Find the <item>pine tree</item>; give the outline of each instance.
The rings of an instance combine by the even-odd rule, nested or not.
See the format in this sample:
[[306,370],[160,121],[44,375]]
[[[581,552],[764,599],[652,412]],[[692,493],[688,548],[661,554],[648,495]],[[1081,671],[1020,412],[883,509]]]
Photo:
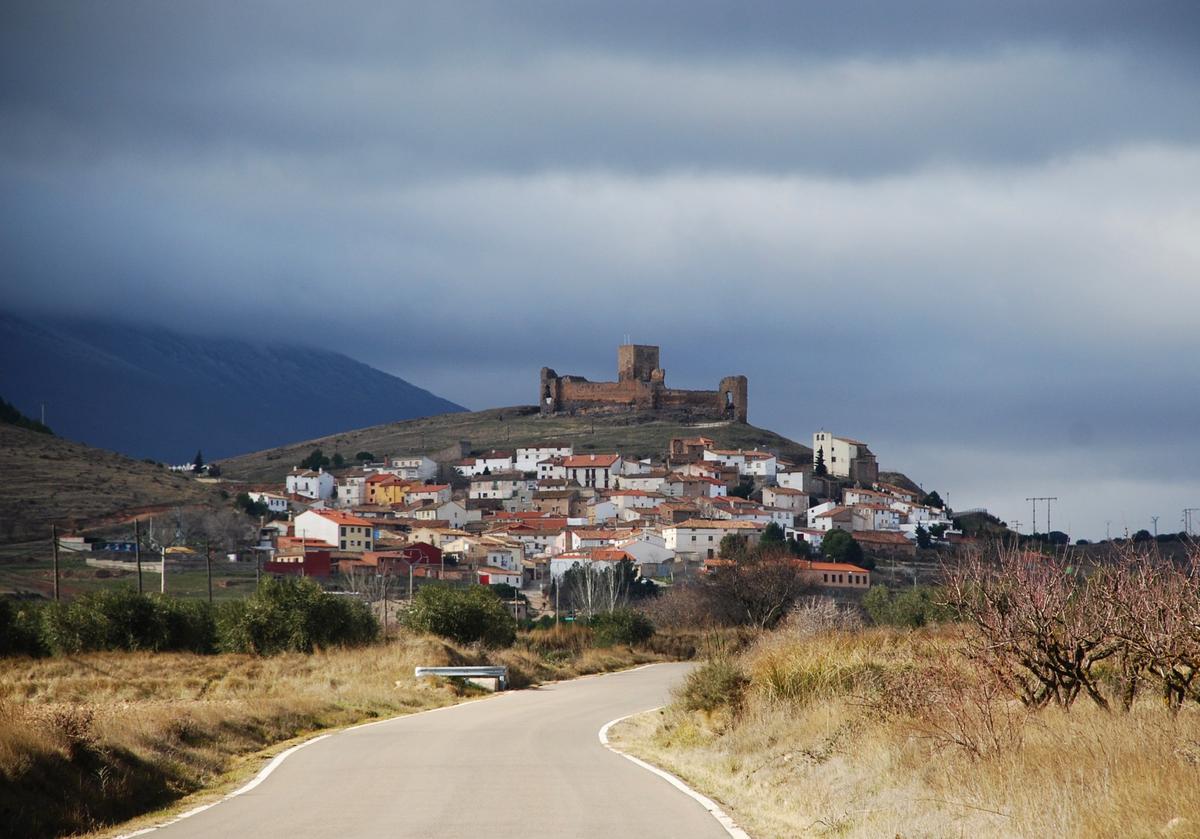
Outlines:
[[814,475],[823,477],[827,475],[827,469],[824,458],[823,447],[819,447],[817,451],[814,463]]
[[193,467],[195,472],[200,472],[205,466],[202,451],[198,450],[193,461]]

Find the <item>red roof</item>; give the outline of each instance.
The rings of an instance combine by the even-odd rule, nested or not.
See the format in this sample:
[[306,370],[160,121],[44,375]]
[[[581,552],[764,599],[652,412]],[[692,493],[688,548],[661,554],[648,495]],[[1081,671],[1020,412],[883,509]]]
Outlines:
[[615,464],[620,458],[619,454],[592,454],[588,455],[574,455],[563,458],[563,465],[569,468],[589,468],[593,467],[602,468],[608,468]]
[[355,526],[372,527],[373,523],[369,520],[339,511],[321,510],[312,510],[310,511],[342,526]]

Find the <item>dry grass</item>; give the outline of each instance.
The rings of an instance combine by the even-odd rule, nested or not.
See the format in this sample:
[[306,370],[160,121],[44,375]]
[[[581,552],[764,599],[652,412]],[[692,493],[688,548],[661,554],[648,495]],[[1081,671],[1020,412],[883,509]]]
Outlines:
[[957,639],[949,632],[900,633],[884,629],[808,636],[784,633],[771,636],[735,661],[751,679],[739,711],[685,712],[681,703],[619,727],[614,735],[624,748],[668,768],[727,805],[737,820],[755,837],[832,836],[864,837],[1019,836],[1200,836],[1200,706],[1191,705],[1173,719],[1154,699],[1144,699],[1127,715],[1106,713],[1089,703],[1031,714],[989,691],[957,653]]
[[663,657],[650,651],[581,649],[553,661],[526,647],[483,655],[428,636],[403,636],[386,644],[358,649],[274,656],[102,653],[60,658],[0,660],[0,824],[5,835],[48,836],[90,830],[169,805],[186,795],[216,786],[259,765],[262,749],[321,729],[461,702],[464,692],[454,684],[418,683],[413,677],[413,666],[482,662],[508,664],[515,687],[553,679],[613,670]]

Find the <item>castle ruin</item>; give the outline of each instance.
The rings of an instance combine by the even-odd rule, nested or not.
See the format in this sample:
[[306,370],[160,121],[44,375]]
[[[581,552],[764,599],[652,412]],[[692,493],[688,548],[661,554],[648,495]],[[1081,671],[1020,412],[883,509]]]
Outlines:
[[542,368],[540,375],[539,404],[542,414],[629,410],[662,411],[681,411],[705,419],[746,422],[748,414],[748,379],[743,375],[722,378],[717,390],[687,390],[668,388],[665,383],[665,372],[659,365],[659,346],[626,344],[618,347],[618,382],[592,382],[580,376],[559,376],[552,368]]

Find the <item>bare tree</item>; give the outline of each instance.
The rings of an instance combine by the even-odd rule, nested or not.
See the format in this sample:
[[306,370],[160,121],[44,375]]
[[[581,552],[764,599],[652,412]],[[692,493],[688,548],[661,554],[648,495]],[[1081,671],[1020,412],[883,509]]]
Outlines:
[[794,559],[785,549],[776,551],[759,549],[744,551],[712,570],[703,584],[714,610],[737,622],[751,625],[763,629],[772,627],[786,614],[796,601],[808,588]]
[[1103,579],[1087,577],[1068,558],[1029,553],[1018,548],[1000,548],[990,562],[978,552],[946,572],[946,588],[951,602],[977,630],[968,637],[968,654],[999,678],[1025,705],[1037,708],[1052,703],[1069,708],[1083,691],[1102,709],[1110,707],[1097,682],[1096,665],[1121,651],[1121,642],[1112,635],[1116,611],[1110,598],[1102,596]]

